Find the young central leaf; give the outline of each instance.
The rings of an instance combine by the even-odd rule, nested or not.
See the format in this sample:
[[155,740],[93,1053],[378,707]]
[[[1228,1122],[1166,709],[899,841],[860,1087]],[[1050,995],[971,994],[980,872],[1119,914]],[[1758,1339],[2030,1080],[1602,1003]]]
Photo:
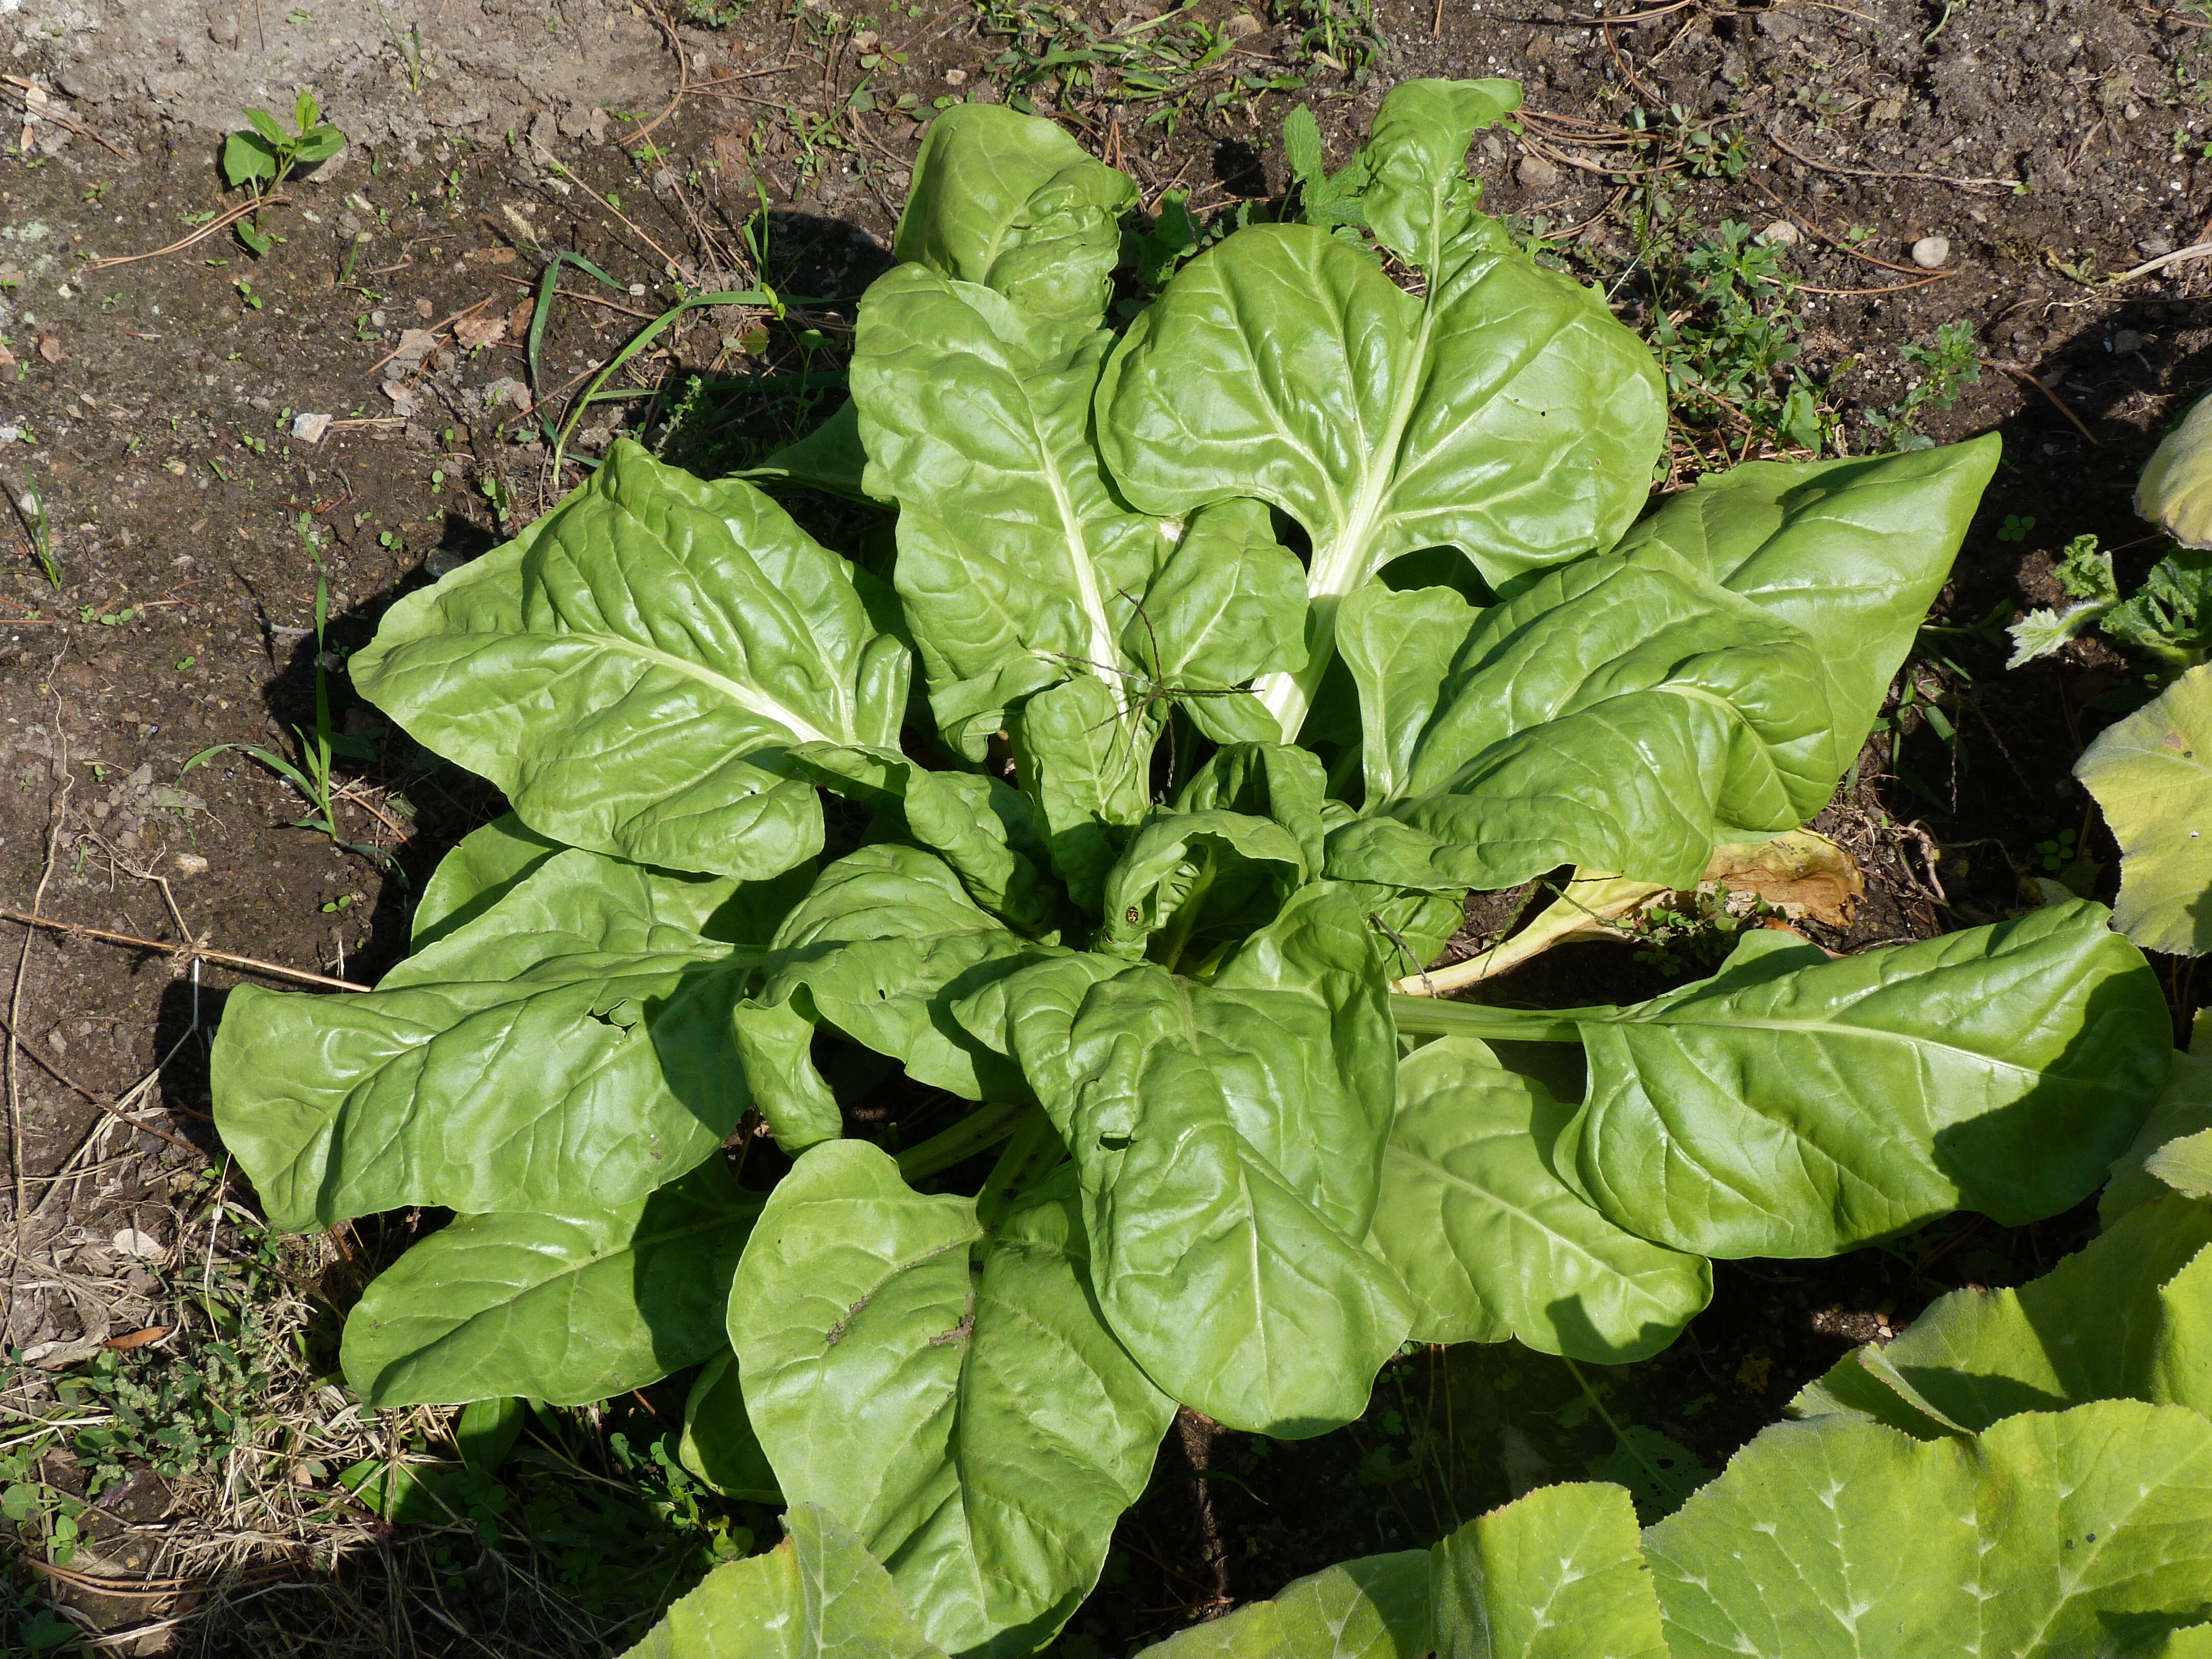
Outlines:
[[1066,1180],[1029,1195],[988,1234],[970,1199],[912,1192],[887,1154],[863,1142],[842,1139],[808,1150],[771,1194],[732,1289],[728,1318],[747,1411],[789,1499],[819,1504],[860,1534],[890,1573],[930,1638],[955,1653],[1025,1655],[1052,1637],[1096,1581],[1117,1517],[1141,1492],[1174,1410],[1098,1321],[1089,1291],[1082,1231]]
[[763,879],[818,852],[823,828],[814,788],[787,777],[781,750],[810,741],[895,747],[909,675],[906,647],[872,621],[849,564],[811,540],[769,497],[742,482],[702,483],[623,440],[585,487],[515,540],[396,605],[349,668],[356,685],[427,747],[493,780],[531,829],[574,845],[663,866]]

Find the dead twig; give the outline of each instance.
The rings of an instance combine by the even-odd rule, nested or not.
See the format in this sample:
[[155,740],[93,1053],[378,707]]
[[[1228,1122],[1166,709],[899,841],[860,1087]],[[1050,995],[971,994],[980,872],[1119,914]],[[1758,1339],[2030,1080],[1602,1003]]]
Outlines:
[[[442,319],[424,331],[434,341],[438,334],[458,321],[465,319],[491,302],[496,295],[488,295],[477,302]],[[370,374],[410,349],[407,337],[403,334],[402,343],[368,367],[365,373]]]
[[1978,360],[1987,366],[2011,375],[2035,390],[2056,408],[2092,446],[2101,447],[2100,442],[2075,413],[2033,374],[1986,358]]
[[1748,173],[1744,177],[1789,218],[1808,233],[1841,251],[1875,266],[1929,282],[1950,278],[1959,274],[1954,271],[1924,273],[1917,267],[1896,264],[1879,258],[1823,230],[1806,216],[1791,209],[1781,197]]
[[1855,167],[1822,161],[1796,150],[1771,129],[1765,136],[1777,148],[1803,164],[1821,172],[1835,175],[1889,180],[1907,180],[1942,183],[1964,188],[2000,187],[2016,190],[2024,181],[2010,178],[1966,178],[1917,172],[1896,172]]
[[141,938],[39,915],[0,908],[0,919],[30,927],[77,935],[167,955],[182,963],[197,959],[333,989],[365,993],[370,987],[257,958],[210,949],[191,943],[180,944]]
[[174,243],[151,252],[132,255],[104,257],[89,261],[87,269],[98,270],[159,258],[184,250],[218,233],[265,206],[289,204],[291,198],[282,194],[260,197],[219,214],[216,218]]

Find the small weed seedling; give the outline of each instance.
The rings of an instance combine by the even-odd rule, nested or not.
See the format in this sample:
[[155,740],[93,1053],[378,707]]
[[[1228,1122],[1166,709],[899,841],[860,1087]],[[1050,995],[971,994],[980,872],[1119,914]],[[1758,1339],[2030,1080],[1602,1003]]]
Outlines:
[[1887,410],[1867,410],[1864,419],[1875,434],[1887,439],[1887,447],[1901,452],[1932,447],[1933,441],[1917,430],[1916,422],[1924,412],[1942,411],[1954,406],[1964,388],[1978,383],[1980,374],[1972,323],[1960,319],[1938,326],[1933,347],[1909,343],[1900,348],[1899,356],[1918,375],[1900,400]]
[[[278,120],[264,110],[249,108],[245,112],[251,130],[230,133],[226,140],[221,163],[230,187],[250,186],[258,200],[282,185],[296,168],[325,161],[344,147],[345,137],[337,128],[322,121],[320,109],[312,93],[303,88],[296,97],[294,116],[295,132],[287,133]],[[275,240],[258,225],[258,210],[248,219],[241,219],[234,228],[240,242],[256,257],[268,252]]]

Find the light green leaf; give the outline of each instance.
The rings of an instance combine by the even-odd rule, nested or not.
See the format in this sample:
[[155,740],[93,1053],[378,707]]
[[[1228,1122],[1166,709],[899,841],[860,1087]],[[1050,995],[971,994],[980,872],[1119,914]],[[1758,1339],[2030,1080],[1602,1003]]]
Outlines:
[[1076,957],[1030,970],[1004,988],[1011,1042],[1037,1096],[1074,1153],[1100,1304],[1115,1333],[1155,1381],[1184,1403],[1231,1426],[1297,1438],[1345,1423],[1364,1410],[1375,1370],[1405,1337],[1412,1312],[1395,1273],[1362,1247],[1374,1209],[1395,1056],[1382,1001],[1379,965],[1359,909],[1340,892],[1305,888],[1206,985],[1143,963],[1102,978],[1097,957]]
[[2178,1192],[2199,1199],[2212,1195],[2212,1130],[2204,1130],[2170,1141],[2151,1155],[2145,1162],[2146,1171]]
[[256,179],[275,179],[276,170],[276,149],[258,133],[239,131],[228,134],[222,154],[222,163],[227,182],[233,189]]
[[2165,435],[2138,479],[2134,499],[2136,510],[2183,546],[2194,549],[2212,548],[2212,398],[2197,402],[2182,422]]
[[1102,926],[1092,948],[1110,954],[1142,960],[1150,946],[1153,958],[1190,972],[1224,946],[1234,945],[1274,915],[1289,895],[1311,875],[1297,837],[1272,820],[1227,811],[1157,813],[1137,831],[1104,881]]
[[793,767],[831,791],[892,817],[913,840],[936,854],[956,872],[976,902],[1026,933],[1043,933],[1055,918],[1060,905],[1037,868],[1047,855],[1027,798],[1003,783],[979,774],[931,770],[898,750],[805,744],[791,750]]
[[1831,962],[1785,950],[1610,1018],[1581,1024],[1591,1079],[1575,1149],[1575,1167],[1591,1200],[1617,1223],[1652,1241],[1710,1255],[1826,1255],[1899,1231],[1963,1205],[2014,1226],[2060,1212],[2087,1195],[2148,1111],[2166,1073],[2168,1017],[2159,981],[2133,948],[2107,931],[2102,907],[2080,903],[2039,908],[2021,920]]
[[757,975],[763,952],[726,941],[758,926],[757,909],[781,910],[784,885],[772,883],[764,906],[754,889],[726,880],[675,876],[569,848],[519,882],[483,914],[401,963],[373,994],[331,998],[240,987],[231,994],[211,1056],[216,1123],[280,1229],[302,1230],[404,1205],[442,1205],[466,1213],[538,1207],[565,1212],[630,1203],[711,1156],[749,1103],[728,1012]]
[[1069,1181],[1044,1188],[987,1233],[969,1198],[913,1193],[888,1155],[863,1142],[845,1139],[808,1151],[772,1194],[731,1292],[729,1320],[746,1404],[786,1495],[820,1504],[854,1528],[886,1566],[930,1638],[954,1651],[1024,1655],[1053,1636],[1097,1579],[1117,1516],[1141,1493],[1175,1407],[1151,1385],[1100,1321],[1088,1291],[1083,1237]]
[[750,1089],[753,1104],[766,1121],[780,1149],[788,1156],[842,1134],[842,1117],[837,1101],[811,1059],[811,1048],[816,1029],[814,1022],[787,1001],[761,1003],[747,1000],[732,1010],[732,1038]]
[[1435,1343],[1517,1340],[1540,1351],[1605,1364],[1644,1358],[1666,1346],[1711,1297],[1711,1266],[1702,1258],[1664,1249],[1618,1229],[1548,1170],[1543,1154],[1571,1114],[1539,1083],[1502,1067],[1486,1044],[1468,1037],[1431,1042],[1399,1063],[1397,1109],[1373,1224],[1373,1246],[1401,1274],[1416,1300],[1413,1340]]
[[729,1283],[762,1200],[737,1188],[725,1170],[710,1165],[631,1204],[605,1210],[535,1211],[461,1217],[408,1252],[371,1284],[346,1321],[342,1357],[348,1383],[372,1404],[457,1403],[520,1395],[557,1404],[586,1404],[644,1386],[711,1354],[722,1345],[721,1316]]
[[2160,1630],[2197,1623],[2212,1595],[2212,1423],[2181,1407],[2106,1401],[2057,1414],[2026,1413],[2002,1421],[1978,1437],[1920,1443],[1889,1428],[1838,1416],[1769,1429],[1733,1459],[1721,1478],[1644,1535],[1673,1659],[1828,1659],[1829,1656],[2002,1655],[2008,1659],[2062,1659],[2122,1651],[2120,1635],[2153,1644]]
[[2212,1214],[2206,1206],[2172,1196],[2134,1208],[2080,1252],[2019,1290],[1958,1291],[1938,1299],[1888,1346],[1856,1350],[1791,1401],[1793,1416],[1844,1411],[1866,1415],[1922,1438],[1981,1431],[2020,1411],[2053,1411],[2094,1400],[2126,1398],[2183,1405],[2212,1415]]
[[2193,1044],[2192,1052],[2174,1054],[2172,1072],[2152,1110],[2128,1149],[2111,1166],[2112,1180],[2099,1199],[2100,1220],[2108,1227],[2136,1206],[2165,1195],[2169,1185],[2148,1168],[2150,1159],[2168,1144],[2212,1128],[2212,1053],[2197,1052]]
[[1267,506],[1253,500],[1231,500],[1194,514],[1167,562],[1145,594],[1141,611],[1124,630],[1123,647],[1158,690],[1189,693],[1176,701],[1203,734],[1218,742],[1274,739],[1279,734],[1275,722],[1250,692],[1217,695],[1267,673],[1293,672],[1304,663],[1305,575],[1297,556],[1276,540]]
[[1121,254],[1120,218],[1137,200],[1136,186],[1127,177],[1095,160],[1054,123],[997,105],[963,104],[947,109],[931,123],[914,165],[912,188],[892,245],[896,259],[921,262],[944,277],[988,286],[1038,316],[1096,321],[1108,303],[1109,276]]
[[672,1604],[665,1617],[622,1659],[946,1659],[943,1652],[920,1635],[884,1570],[870,1557],[864,1545],[817,1504],[793,1504],[783,1518],[789,1537],[771,1552],[716,1566],[695,1589]]
[[1995,434],[1970,442],[1878,457],[1808,463],[1753,462],[1703,479],[1696,488],[1674,495],[1626,536],[1617,550],[1632,561],[1668,551],[1813,641],[1832,719],[1818,773],[1838,779],[1856,757],[1932,602],[1944,584],[2001,451]]
[[1366,219],[1380,241],[1436,282],[1446,275],[1449,249],[1464,258],[1470,234],[1479,231],[1480,185],[1466,178],[1464,163],[1473,133],[1505,120],[1522,103],[1522,87],[1516,81],[1419,79],[1401,82],[1384,95],[1362,154],[1370,176],[1361,198]]
[[1413,793],[1415,760],[1424,733],[1445,690],[1446,677],[1481,612],[1455,591],[1440,586],[1395,592],[1381,584],[1370,584],[1347,596],[1339,613],[1335,642],[1358,692],[1360,715],[1360,752],[1367,802],[1378,805]]
[[1191,1627],[1143,1650],[1137,1659],[1428,1659],[1431,1653],[1429,1604],[1430,1553],[1426,1551],[1406,1551],[1347,1561],[1287,1584],[1273,1599],[1248,1604],[1224,1617]]
[[2191,956],[2212,951],[2212,665],[2191,669],[2144,708],[2112,725],[2093,742],[2075,765],[2075,775],[2095,798],[2120,845],[2122,877],[2113,924],[2145,949]]
[[1431,1596],[1436,1650],[1445,1659],[1668,1659],[1659,1608],[1628,1493],[1617,1486],[1571,1483],[1544,1487],[1462,1526],[1431,1547]]
[[[1397,785],[1394,797],[1366,800],[1367,818],[1332,836],[1329,872],[1405,887],[1503,888],[1565,863],[1676,886],[1695,885],[1717,841],[1784,832],[1810,819],[1832,793],[1834,721],[1814,639],[1658,548],[1641,554],[1589,557],[1525,583],[1512,599],[1477,613],[1436,589],[1393,599],[1363,598],[1351,612],[1358,633],[1363,714],[1371,707],[1381,720],[1375,777]],[[1448,655],[1442,641],[1452,617],[1464,612],[1472,624]]]
[[416,949],[429,945],[475,919],[562,848],[561,843],[534,833],[511,811],[468,834],[443,858],[424,887],[412,921],[412,941]]
[[1236,496],[1258,496],[1290,514],[1310,534],[1308,658],[1296,674],[1270,676],[1259,689],[1286,739],[1294,738],[1333,656],[1338,605],[1395,556],[1433,546],[1456,545],[1493,583],[1612,544],[1644,501],[1665,423],[1662,382],[1648,351],[1589,292],[1507,250],[1474,252],[1423,301],[1407,295],[1352,247],[1314,226],[1266,225],[1243,228],[1188,263],[1116,347],[1098,388],[1098,441],[1126,496],[1146,512],[1176,515]]
[[1103,879],[1128,832],[1149,811],[1149,763],[1154,731],[1149,722],[1134,725],[1127,703],[1101,678],[1086,675],[1063,682],[1028,700],[1013,718],[1012,748],[1024,790],[1035,802],[1048,837],[1051,861],[1079,908],[1094,913],[1101,900]]
[[913,1080],[974,1100],[1019,1101],[1029,1093],[1018,1069],[975,1041],[951,1015],[951,1005],[992,981],[1061,952],[1023,939],[976,906],[951,868],[930,854],[881,843],[848,855],[825,869],[805,899],[793,909],[773,940],[775,957],[760,1001],[771,1004],[799,998],[802,1016],[823,1020],[857,1042],[899,1060]]
[[806,741],[895,746],[910,661],[903,645],[871,623],[847,562],[816,544],[768,497],[742,482],[704,483],[659,463],[625,439],[583,487],[520,538],[392,607],[374,641],[349,664],[356,685],[426,746],[492,779],[532,830],[571,844],[662,866],[764,879],[811,857],[822,845],[820,809],[811,787],[787,778],[784,750]]
[[525,1400],[516,1396],[502,1396],[472,1401],[462,1411],[453,1428],[454,1442],[470,1471],[478,1475],[494,1474],[512,1449],[524,1426],[529,1412]]
[[768,454],[757,465],[727,474],[729,477],[762,484],[780,483],[801,485],[866,504],[878,504],[863,488],[867,456],[860,437],[857,405],[848,400],[808,434]]
[[1108,487],[1089,436],[1091,398],[1110,337],[1102,330],[1046,321],[992,291],[915,264],[898,267],[870,286],[860,310],[851,380],[869,461],[868,489],[898,502],[896,586],[923,661],[933,712],[948,744],[976,760],[1014,702],[1074,674],[1103,675],[1116,708],[1127,709],[1134,696],[1120,671],[1140,671],[1120,644],[1141,595],[1170,548],[1159,522],[1121,506]]
[[781,1506],[783,1498],[765,1451],[753,1429],[743,1400],[740,1375],[734,1353],[725,1350],[705,1363],[687,1397],[678,1455],[682,1466],[726,1497]]

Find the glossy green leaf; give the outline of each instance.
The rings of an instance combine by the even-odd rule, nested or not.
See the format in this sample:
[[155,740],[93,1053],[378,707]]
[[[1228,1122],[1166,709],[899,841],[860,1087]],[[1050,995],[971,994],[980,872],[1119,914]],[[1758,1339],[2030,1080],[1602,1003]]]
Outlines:
[[2145,949],[2194,956],[2212,950],[2212,665],[2191,669],[2145,707],[2116,722],[2094,740],[2075,764],[2075,774],[2095,798],[2120,845],[2122,884],[2115,908],[2115,925]]
[[1256,501],[1231,499],[1194,514],[1164,568],[1144,595],[1142,606],[1124,631],[1124,650],[1143,669],[1145,690],[1171,696],[1203,734],[1218,742],[1273,739],[1279,735],[1276,723],[1251,690],[1229,691],[1267,673],[1294,672],[1305,662],[1306,576],[1295,555],[1276,540],[1268,508]]
[[211,1056],[216,1121],[227,1145],[255,1183],[272,1225],[301,1230],[404,1205],[442,1205],[466,1213],[539,1207],[562,1212],[629,1203],[711,1157],[749,1103],[728,1014],[758,973],[762,951],[728,941],[750,936],[787,901],[789,885],[671,875],[571,848],[548,860],[480,915],[399,963],[372,994],[331,997],[239,988],[231,994]]
[[[1536,577],[1510,601],[1479,612],[1437,589],[1395,596],[1371,588],[1347,600],[1343,618],[1358,642],[1348,657],[1382,752],[1366,760],[1371,779],[1394,793],[1365,800],[1365,818],[1332,836],[1330,873],[1409,887],[1501,888],[1567,863],[1668,885],[1695,885],[1717,842],[1796,829],[1825,805],[1837,776],[1828,767],[1834,729],[1819,647],[1811,636],[1656,549],[1638,556],[1601,555]],[[1449,631],[1460,615],[1469,622],[1458,641]]]
[[1460,1528],[1431,1547],[1431,1601],[1435,1649],[1445,1659],[1668,1659],[1650,1572],[1643,1558],[1636,1515],[1627,1492],[1617,1486],[1584,1483],[1545,1486]]
[[1053,122],[993,104],[958,104],[933,119],[915,161],[912,187],[892,244],[896,259],[920,262],[943,276],[992,288],[1024,308],[1048,318],[1095,320],[1106,307],[1109,276],[1121,254],[1120,216],[1136,203],[1136,186],[1127,176],[1097,161]]
[[732,1012],[732,1035],[753,1102],[781,1151],[791,1157],[821,1141],[839,1138],[842,1132],[842,1114],[836,1097],[811,1057],[816,1024],[788,1001],[757,1002],[748,999]]
[[783,750],[805,741],[893,746],[904,706],[909,659],[903,644],[871,623],[847,562],[814,544],[771,500],[747,483],[700,482],[623,440],[583,488],[519,538],[392,606],[374,641],[349,663],[355,684],[426,746],[492,779],[532,830],[575,846],[664,866],[763,879],[795,866],[821,848],[821,809],[811,787],[787,778]]
[[857,405],[848,400],[808,434],[769,453],[755,466],[733,472],[727,477],[760,484],[796,484],[860,502],[876,504],[863,486],[868,457],[860,438]]
[[2184,420],[2164,436],[2138,479],[2134,499],[2136,510],[2185,548],[2212,548],[2212,399],[2203,399],[2191,408]]
[[1923,1438],[1981,1431],[2018,1412],[2057,1410],[2094,1400],[2124,1398],[2183,1405],[2212,1415],[2212,1209],[2177,1195],[2135,1207],[2081,1250],[2018,1290],[1956,1291],[1936,1300],[1895,1341],[1856,1350],[1792,1400],[1793,1416],[1843,1411],[1865,1415]]
[[2207,1024],[2200,1018],[2192,1052],[2174,1054],[2172,1070],[2156,1103],[2130,1146],[2111,1166],[2112,1179],[2099,1200],[2100,1218],[2107,1227],[2136,1206],[2166,1194],[2169,1184],[2148,1169],[2149,1159],[2168,1144],[2212,1128],[2212,1047],[2203,1041]]
[[1060,952],[1021,938],[977,906],[952,871],[941,860],[911,848],[883,843],[850,854],[825,869],[805,899],[791,911],[774,939],[774,961],[760,1000],[766,1004],[800,998],[803,1015],[826,1022],[857,1042],[899,1060],[912,1079],[974,1100],[1021,1100],[1028,1094],[1018,1068],[976,1041],[951,1014],[951,1005],[990,981]]
[[773,1551],[715,1567],[696,1588],[672,1604],[662,1620],[622,1659],[946,1659],[916,1628],[887,1575],[857,1538],[818,1505],[794,1504],[783,1518],[788,1537]]
[[1224,1617],[1194,1626],[1141,1651],[1137,1659],[1430,1659],[1429,1551],[1413,1550],[1353,1559],[1292,1582],[1271,1599],[1247,1604]]
[[607,1210],[536,1210],[462,1217],[410,1250],[370,1285],[346,1321],[342,1359],[349,1384],[379,1406],[465,1402],[520,1395],[557,1404],[586,1404],[646,1385],[711,1354],[722,1346],[721,1316],[729,1283],[762,1200],[738,1190],[724,1169],[709,1165],[634,1203]]
[[1832,720],[1819,772],[1838,779],[1855,757],[1932,603],[1942,587],[2001,453],[1995,434],[1969,442],[1877,457],[1807,463],[1753,462],[1705,477],[1693,489],[1674,495],[1624,538],[1617,550],[1633,561],[1664,550],[1820,644],[1816,657]]
[[2182,1407],[2106,1401],[2060,1413],[2013,1416],[1978,1437],[1922,1443],[1888,1428],[1839,1416],[1770,1428],[1734,1458],[1723,1475],[1644,1536],[1674,1659],[1830,1659],[1831,1656],[2002,1655],[2008,1659],[2058,1659],[2124,1651],[2123,1636],[2152,1645],[2161,1631],[2200,1623],[2212,1596],[2212,1423]]
[[1448,274],[1448,250],[1462,251],[1481,219],[1476,209],[1481,185],[1466,178],[1464,162],[1474,131],[1504,122],[1522,103],[1522,87],[1510,80],[1418,79],[1401,82],[1384,94],[1361,155],[1368,178],[1360,198],[1364,218],[1380,242],[1435,281]]
[[1510,250],[1474,252],[1422,301],[1407,295],[1350,245],[1313,226],[1263,225],[1243,229],[1187,264],[1116,347],[1098,389],[1098,443],[1125,496],[1145,511],[1175,515],[1236,496],[1258,496],[1290,514],[1310,535],[1309,657],[1301,670],[1262,682],[1262,699],[1287,738],[1294,738],[1331,659],[1338,605],[1395,556],[1431,546],[1456,545],[1493,582],[1612,544],[1644,501],[1665,423],[1662,380],[1647,350],[1590,293]]
[[1103,921],[1093,948],[1112,954],[1141,959],[1150,945],[1154,958],[1188,972],[1225,945],[1234,945],[1275,915],[1286,897],[1312,875],[1297,837],[1270,820],[1228,811],[1158,813],[1137,830],[1104,881]]
[[2102,907],[2077,903],[2040,908],[2017,921],[1829,962],[1808,947],[1737,955],[1716,977],[1580,1027],[1591,1077],[1572,1156],[1586,1193],[1614,1221],[1644,1237],[1707,1255],[1832,1255],[1966,1206],[2012,1226],[2061,1212],[2089,1194],[2148,1112],[2168,1068],[2168,1016],[2158,980],[2130,945],[2107,930]]
[[1087,675],[1063,682],[1028,700],[1012,719],[1012,745],[1024,792],[1034,800],[1049,842],[1049,860],[1079,908],[1094,912],[1101,901],[1103,878],[1131,830],[1150,808],[1149,763],[1154,730],[1100,678]]
[[859,310],[851,380],[869,462],[868,489],[898,503],[896,586],[921,656],[935,718],[949,744],[975,760],[1018,700],[1078,673],[1102,676],[1117,708],[1133,703],[1121,641],[1140,596],[1171,548],[1159,521],[1127,509],[1110,492],[1089,436],[1091,395],[1110,337],[1103,330],[1046,320],[987,289],[909,264],[872,283]]
[[417,902],[410,928],[415,948],[429,945],[475,919],[562,848],[562,844],[531,831],[514,813],[507,813],[467,835],[441,860]]
[[1115,1331],[1156,1382],[1184,1403],[1228,1425],[1293,1437],[1321,1432],[1359,1415],[1376,1370],[1406,1336],[1412,1312],[1395,1273],[1362,1247],[1375,1206],[1395,1062],[1376,953],[1359,909],[1340,892],[1304,888],[1205,985],[1145,963],[1105,975],[1096,957],[1046,964],[1004,984],[1010,1039],[1030,1084],[1075,1157],[1100,1304]]
[[1025,1655],[1054,1634],[1097,1581],[1117,1516],[1141,1493],[1174,1405],[1149,1383],[1099,1318],[1088,1289],[1083,1232],[1068,1181],[1042,1190],[987,1232],[970,1198],[915,1194],[884,1152],[850,1139],[810,1150],[772,1194],[731,1292],[729,1320],[747,1407],[786,1494],[836,1513],[883,1559],[927,1633],[948,1650]]
[[1668,1346],[1712,1295],[1707,1261],[1650,1243],[1615,1226],[1550,1171],[1543,1155],[1571,1115],[1539,1082],[1504,1068],[1486,1043],[1463,1036],[1431,1042],[1399,1064],[1397,1109],[1373,1224],[1373,1248],[1398,1271],[1416,1299],[1413,1340],[1437,1343],[1517,1340],[1531,1348],[1613,1364],[1645,1358]]
[[783,1501],[774,1472],[745,1408],[736,1356],[726,1349],[705,1363],[687,1397],[678,1455],[684,1467],[724,1496],[781,1506]]
[[515,1395],[478,1400],[466,1406],[456,1421],[453,1432],[455,1443],[470,1470],[480,1475],[493,1475],[506,1459],[520,1437],[529,1412],[525,1401]]

